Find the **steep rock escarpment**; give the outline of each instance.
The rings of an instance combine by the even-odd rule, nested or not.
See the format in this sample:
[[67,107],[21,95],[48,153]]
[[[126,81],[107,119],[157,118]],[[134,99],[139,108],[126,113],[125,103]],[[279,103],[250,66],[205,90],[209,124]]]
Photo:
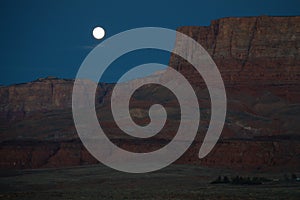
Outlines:
[[[45,78],[41,78],[33,82],[0,87],[0,117],[6,119],[14,120],[23,118],[31,113],[43,111],[43,112],[71,108],[72,102],[72,93],[74,80],[60,79],[53,77],[47,77]],[[106,93],[110,86],[110,84],[103,84],[98,85],[95,102],[101,103]]]
[[[300,101],[300,91],[299,87],[300,79],[300,17],[274,17],[263,16],[259,17],[235,18],[225,18],[213,21],[209,27],[192,26],[182,27],[177,30],[191,37],[202,45],[209,53],[217,65],[227,88],[234,87],[240,87],[265,88],[276,86],[276,88],[269,88],[273,92],[295,103]],[[191,65],[181,58],[173,54],[170,60],[170,66],[182,72],[189,80],[195,84],[203,84],[201,77],[199,77]],[[184,48],[188,56],[192,56],[193,52],[187,46],[182,46],[179,40],[174,47],[180,49]]]

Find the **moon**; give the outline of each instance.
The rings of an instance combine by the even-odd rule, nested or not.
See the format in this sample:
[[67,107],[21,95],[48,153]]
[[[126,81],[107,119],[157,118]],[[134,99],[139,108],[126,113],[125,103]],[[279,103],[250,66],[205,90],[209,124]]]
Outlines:
[[96,27],[93,29],[93,33],[92,33],[94,38],[99,40],[103,38],[105,35],[105,30],[101,27]]

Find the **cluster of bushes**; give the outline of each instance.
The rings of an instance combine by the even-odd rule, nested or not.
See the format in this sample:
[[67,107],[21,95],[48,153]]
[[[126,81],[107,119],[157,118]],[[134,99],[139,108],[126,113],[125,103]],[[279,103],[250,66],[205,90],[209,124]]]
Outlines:
[[229,178],[226,176],[220,176],[215,180],[210,183],[213,184],[227,184],[244,185],[257,185],[269,182],[277,182],[281,180],[281,181],[290,182],[300,182],[300,178],[298,178],[295,174],[291,174],[289,177],[286,173],[283,178],[284,179],[270,179],[263,177],[246,177],[238,176],[230,178]]
[[272,181],[272,180],[262,177],[246,177],[238,176],[231,178],[226,177],[228,176],[220,176],[215,180],[210,183],[213,184],[229,184],[227,183],[238,185],[258,185],[263,183],[264,182],[268,182]]
[[297,175],[293,173],[293,174],[290,175],[290,176],[286,174],[284,174],[283,180],[286,181],[291,182],[292,180],[292,182],[296,181],[300,181],[300,180],[297,176]]

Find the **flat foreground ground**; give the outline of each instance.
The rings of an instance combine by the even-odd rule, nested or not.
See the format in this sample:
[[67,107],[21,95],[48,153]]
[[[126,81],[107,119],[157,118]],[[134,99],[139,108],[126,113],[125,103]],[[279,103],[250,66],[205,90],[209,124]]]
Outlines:
[[233,177],[237,175],[242,176],[251,176],[266,177],[272,179],[283,179],[283,174],[262,173],[258,174],[250,173],[238,173],[233,171],[207,168],[203,167],[187,165],[172,165],[159,171],[153,173],[139,174],[129,174],[116,171],[102,165],[87,166],[58,169],[22,170],[12,171],[1,170],[0,185],[0,199],[6,200],[15,199],[25,200],[30,199],[36,200],[59,199],[81,200],[96,199],[172,199],[256,199],[299,199],[300,195],[300,182],[293,182],[281,181],[259,185],[243,185],[221,184],[210,184],[211,181],[216,179],[219,175],[224,176]]

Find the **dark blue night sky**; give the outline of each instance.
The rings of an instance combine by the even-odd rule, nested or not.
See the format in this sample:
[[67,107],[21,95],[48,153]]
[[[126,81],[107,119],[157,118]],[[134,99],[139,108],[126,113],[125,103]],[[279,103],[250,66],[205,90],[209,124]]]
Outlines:
[[[278,16],[300,15],[300,0],[287,0],[283,1],[275,0],[255,0],[247,1],[239,0],[175,1],[154,0],[148,1],[68,1],[64,0],[60,1],[18,1],[0,0],[0,16],[1,25],[0,40],[1,44],[0,77],[0,84],[10,84],[31,81],[40,77],[55,76],[62,78],[74,78],[81,63],[92,47],[101,42],[92,37],[91,32],[95,26],[102,26],[106,31],[106,38],[119,32],[138,27],[155,26],[175,29],[180,26],[195,25],[209,25],[211,20],[226,17],[267,15]],[[143,53],[139,52],[135,55],[131,55],[119,62],[117,67],[107,73],[106,81],[110,82],[122,72],[130,66],[151,62],[168,63],[169,54],[155,51]]]

